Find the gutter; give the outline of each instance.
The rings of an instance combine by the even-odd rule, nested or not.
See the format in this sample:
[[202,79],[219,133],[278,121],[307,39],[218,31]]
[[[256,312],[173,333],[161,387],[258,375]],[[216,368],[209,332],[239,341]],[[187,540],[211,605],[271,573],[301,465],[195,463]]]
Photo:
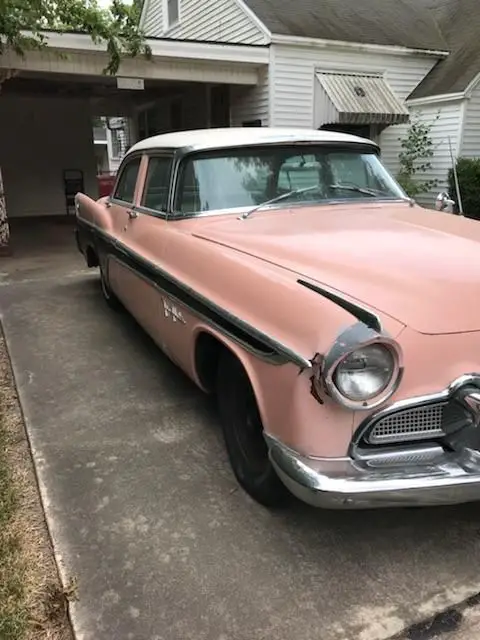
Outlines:
[[435,105],[439,103],[443,103],[463,100],[466,96],[466,91],[461,91],[463,92],[458,92],[447,94],[432,95],[414,99],[408,99],[405,101],[408,106],[422,106]]
[[[145,43],[150,46],[153,58],[196,60],[209,61],[223,63],[233,63],[238,65],[247,64],[258,66],[263,66],[269,64],[269,50],[267,45],[244,45],[203,41],[193,41],[177,39],[146,38]],[[42,31],[41,35],[45,37],[47,48],[53,49],[94,53],[106,53],[106,45],[104,41],[94,42],[88,34],[50,31]],[[31,31],[22,31],[22,35],[33,36]]]
[[283,35],[277,34],[272,34],[271,43],[281,45],[292,45],[320,49],[339,49],[348,50],[354,52],[365,52],[406,56],[414,55],[441,58],[446,58],[451,52],[443,50],[417,49],[393,45],[387,45],[367,44],[337,40],[332,40]]

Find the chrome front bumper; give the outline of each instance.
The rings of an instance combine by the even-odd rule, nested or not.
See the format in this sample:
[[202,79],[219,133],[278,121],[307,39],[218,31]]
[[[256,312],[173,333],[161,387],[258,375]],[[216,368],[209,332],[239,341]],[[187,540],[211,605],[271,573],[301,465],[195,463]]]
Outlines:
[[281,480],[296,497],[312,506],[333,509],[360,509],[394,507],[444,505],[480,501],[480,453],[466,447],[461,453],[447,453],[438,444],[396,449],[394,453],[370,456],[356,461],[349,457],[332,459],[307,458],[300,455],[270,436],[266,436],[271,461]]

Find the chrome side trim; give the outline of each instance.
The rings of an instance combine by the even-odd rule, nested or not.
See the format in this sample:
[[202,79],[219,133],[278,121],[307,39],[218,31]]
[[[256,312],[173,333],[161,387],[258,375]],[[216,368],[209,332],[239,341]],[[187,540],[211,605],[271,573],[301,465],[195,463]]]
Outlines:
[[109,256],[109,258],[128,270],[158,292],[159,296],[165,297],[188,309],[188,311],[192,316],[205,321],[208,326],[212,326],[218,330],[224,335],[229,338],[260,359],[273,364],[283,364],[282,360],[278,358],[277,354],[268,355],[256,349],[247,343],[240,340],[230,332],[219,327],[210,321],[210,319],[203,315],[198,313],[187,306],[184,301],[168,292],[151,279],[138,271],[116,256]]
[[333,302],[348,312],[369,328],[378,333],[383,333],[382,324],[379,316],[365,306],[349,300],[339,292],[335,292],[328,288],[307,281],[303,279],[298,279],[297,283]]
[[[230,313],[158,267],[124,245],[94,224],[77,217],[77,221],[90,227],[94,233],[106,243],[107,247],[111,247],[115,259],[131,269],[135,274],[143,278],[158,288],[163,294],[168,296],[187,308],[195,315],[202,318],[209,324],[245,348],[248,343],[232,332],[188,303],[194,301],[217,316],[222,318],[238,330],[247,334],[252,338],[270,347],[275,353],[267,356],[269,360],[282,364],[286,362],[292,362],[304,370],[312,369],[312,364],[310,360],[294,351],[271,336],[264,333]],[[156,283],[155,278],[160,279],[183,293],[188,300],[183,299],[174,293],[163,288]],[[253,352],[258,355],[258,351],[254,349]],[[263,354],[265,358],[268,354]]]

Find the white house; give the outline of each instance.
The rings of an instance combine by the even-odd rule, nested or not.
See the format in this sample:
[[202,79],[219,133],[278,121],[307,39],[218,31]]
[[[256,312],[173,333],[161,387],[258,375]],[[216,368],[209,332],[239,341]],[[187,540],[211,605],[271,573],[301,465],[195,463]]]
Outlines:
[[[454,155],[480,155],[480,13],[476,0],[145,0],[141,19],[153,56],[151,62],[141,58],[123,60],[116,79],[102,74],[108,60],[104,45],[82,34],[48,33],[48,48],[19,58],[12,50],[0,54],[0,161],[9,218],[44,215],[65,215],[70,192],[79,186],[94,197],[97,192],[97,164],[91,123],[93,116],[125,117],[129,123],[131,141],[163,131],[218,126],[287,126],[343,129],[378,139],[386,165],[395,173],[398,168],[399,139],[405,134],[410,110],[417,109],[425,120],[434,122],[435,159],[432,173],[444,187],[451,162],[449,141]],[[425,202],[432,202],[434,193],[426,195]]]
[[114,174],[118,169],[122,159],[128,148],[130,146],[129,125],[128,119],[119,117],[115,118],[97,117],[94,122],[93,131],[93,137],[95,148],[95,152],[97,163],[97,174],[108,173]]
[[[148,43],[152,51],[152,61],[140,58],[123,60],[117,78],[106,76],[103,71],[108,61],[105,44],[94,43],[86,34],[44,33],[49,47],[40,51],[32,51],[22,58],[13,51],[4,51],[0,56],[0,168],[3,180],[8,218],[71,214],[72,193],[81,189],[95,197],[98,193],[97,171],[98,167],[91,118],[100,116],[128,118],[131,142],[149,133],[159,117],[163,126],[181,128],[186,123],[191,127],[228,124],[228,96],[231,88],[255,86],[260,82],[262,70],[268,66],[268,48],[248,45],[149,39]],[[168,107],[162,111],[167,95]]]
[[[262,71],[257,86],[230,88],[230,125],[323,127],[351,132],[377,139],[381,146],[384,160],[393,173],[398,169],[399,140],[406,132],[409,110],[416,109],[424,119],[435,123],[432,132],[435,154],[431,176],[439,179],[439,187],[445,187],[451,162],[450,145],[454,156],[480,156],[480,10],[474,0],[145,0],[142,15],[142,25],[148,37],[187,41],[200,41],[268,47],[268,64]],[[171,127],[169,120],[160,118],[155,133]],[[433,193],[425,196],[426,203],[432,199]],[[186,129],[189,121],[181,123]]]

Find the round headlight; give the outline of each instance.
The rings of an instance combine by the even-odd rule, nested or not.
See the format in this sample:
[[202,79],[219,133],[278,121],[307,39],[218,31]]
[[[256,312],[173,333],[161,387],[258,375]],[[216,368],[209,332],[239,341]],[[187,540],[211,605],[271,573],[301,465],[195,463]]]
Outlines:
[[346,356],[337,366],[333,374],[333,382],[340,394],[349,400],[355,402],[367,401],[381,394],[391,383],[396,370],[396,361],[391,349],[381,344],[371,344],[357,349]]

